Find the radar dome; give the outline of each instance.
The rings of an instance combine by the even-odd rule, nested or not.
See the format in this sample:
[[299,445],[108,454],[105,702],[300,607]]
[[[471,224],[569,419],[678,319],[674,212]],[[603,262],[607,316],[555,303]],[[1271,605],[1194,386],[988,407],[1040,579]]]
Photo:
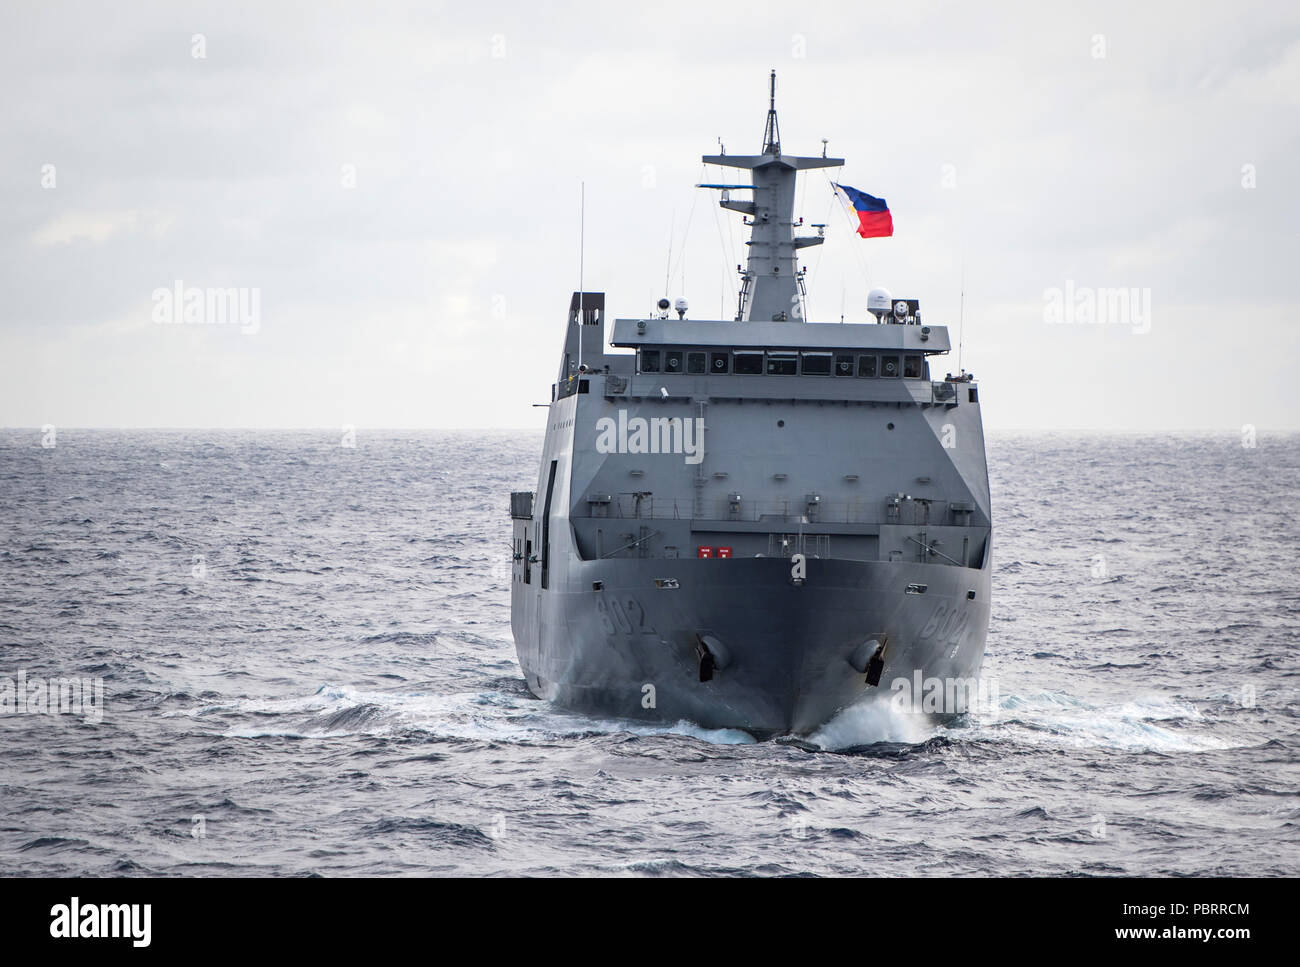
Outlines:
[[891,293],[886,289],[882,287],[872,289],[868,294],[867,299],[867,310],[873,313],[887,312],[891,309],[892,299]]

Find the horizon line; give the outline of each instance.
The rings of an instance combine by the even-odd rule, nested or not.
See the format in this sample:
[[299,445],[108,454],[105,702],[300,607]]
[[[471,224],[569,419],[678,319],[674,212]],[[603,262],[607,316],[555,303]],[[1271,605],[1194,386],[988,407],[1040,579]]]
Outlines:
[[[232,425],[93,425],[45,424],[64,431],[195,431],[252,432],[319,431],[335,433],[345,426],[357,431],[413,432],[545,432],[545,427],[537,426],[495,427],[473,426],[395,426],[340,424],[261,426]],[[1134,428],[1111,428],[1091,426],[1047,427],[1025,426],[985,427],[985,434],[1012,433],[1037,434],[1068,433],[1096,435],[1153,434],[1239,435],[1242,428],[1208,427],[1174,428],[1166,427]],[[1300,427],[1271,427],[1255,425],[1256,433],[1300,434]],[[0,426],[0,432],[42,432],[42,425]]]

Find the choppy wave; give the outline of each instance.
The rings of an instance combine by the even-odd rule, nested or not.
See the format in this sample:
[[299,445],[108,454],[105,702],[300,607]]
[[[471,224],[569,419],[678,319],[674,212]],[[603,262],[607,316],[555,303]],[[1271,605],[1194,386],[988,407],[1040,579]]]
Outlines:
[[322,684],[311,696],[249,699],[223,704],[209,704],[162,714],[198,720],[210,716],[260,720],[265,724],[255,727],[239,726],[221,733],[230,738],[288,737],[299,738],[326,738],[354,735],[402,735],[423,733],[430,738],[457,739],[497,742],[548,742],[620,731],[639,736],[683,735],[703,742],[726,745],[754,743],[753,735],[738,729],[707,729],[686,721],[662,725],[578,715],[519,695],[490,691],[455,693],[364,692],[344,685]]
[[[1300,596],[1283,563],[1300,553],[1300,439],[1262,437],[1252,452],[1225,438],[993,438],[990,449],[996,530],[993,622],[983,676],[997,684],[996,701],[949,722],[895,711],[883,698],[845,710],[810,735],[757,743],[745,732],[575,716],[531,697],[520,678],[510,634],[507,492],[534,487],[537,434],[359,434],[356,449],[341,450],[333,433],[63,432],[52,451],[20,431],[0,432],[0,564],[0,674],[102,676],[107,700],[101,725],[68,716],[0,716],[5,762],[0,794],[0,873],[137,875],[607,874],[623,876],[857,874],[1270,875],[1300,871],[1300,803],[1293,779],[1300,725]],[[1160,464],[1159,483],[1132,468]]]

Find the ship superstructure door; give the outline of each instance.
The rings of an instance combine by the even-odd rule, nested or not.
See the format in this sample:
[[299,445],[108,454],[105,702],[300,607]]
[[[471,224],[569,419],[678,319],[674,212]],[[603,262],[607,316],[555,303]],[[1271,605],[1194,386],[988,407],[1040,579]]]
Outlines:
[[550,548],[549,535],[553,494],[558,461],[551,460],[542,517],[541,528],[541,587],[545,590],[549,585],[549,554]]

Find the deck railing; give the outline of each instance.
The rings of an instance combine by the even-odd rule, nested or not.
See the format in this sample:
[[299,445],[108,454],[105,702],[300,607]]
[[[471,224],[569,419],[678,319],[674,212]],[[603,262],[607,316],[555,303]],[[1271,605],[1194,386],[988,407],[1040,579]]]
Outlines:
[[816,495],[751,500],[736,494],[703,498],[659,497],[647,492],[590,495],[584,505],[574,509],[576,517],[651,520],[710,520],[724,522],[769,523],[773,529],[807,528],[822,523],[879,525],[898,524],[913,526],[959,524],[969,523],[972,506],[969,502],[956,502],[903,495],[897,495],[879,499],[857,498],[846,501],[827,501]]

